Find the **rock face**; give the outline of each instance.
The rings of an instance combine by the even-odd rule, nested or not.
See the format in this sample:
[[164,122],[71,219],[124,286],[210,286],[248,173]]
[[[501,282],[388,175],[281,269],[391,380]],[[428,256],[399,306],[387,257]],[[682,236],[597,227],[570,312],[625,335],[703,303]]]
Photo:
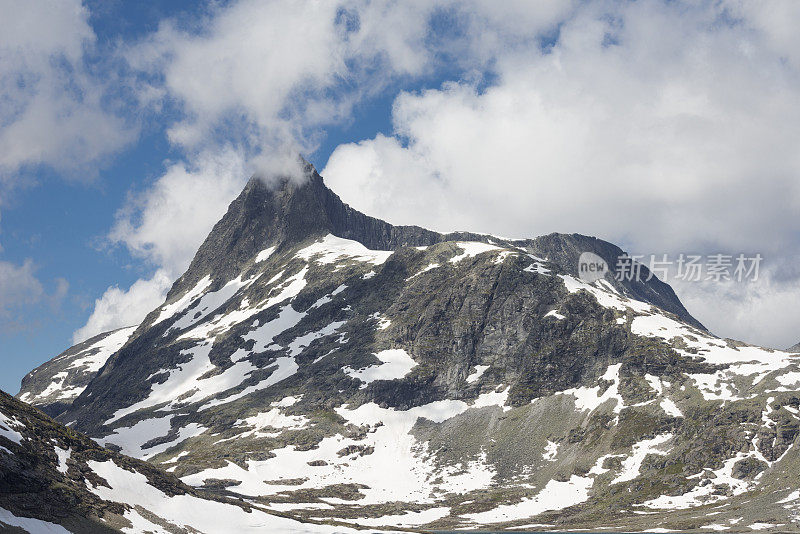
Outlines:
[[98,335],[69,349],[35,369],[23,378],[20,391],[17,396],[20,400],[34,405],[51,416],[56,416],[70,405],[86,387],[111,355],[122,347],[134,331],[135,326],[116,330]]
[[175,533],[216,532],[264,532],[265,527],[274,532],[343,532],[326,525],[303,524],[227,499],[203,495],[153,465],[124,456],[99,446],[91,440],[57,423],[36,409],[0,392],[0,528],[3,532],[58,533],[168,532]]
[[173,286],[164,304],[150,314],[59,418],[109,447],[172,470],[186,484],[306,519],[342,521],[356,525],[434,529],[527,527],[641,530],[658,527],[687,530],[756,528],[794,530],[800,490],[794,475],[800,461],[796,446],[800,417],[800,357],[715,338],[685,310],[669,286],[654,278],[619,281],[609,274],[591,284],[578,279],[578,257],[591,251],[613,266],[624,253],[614,245],[586,236],[554,234],[530,240],[508,240],[475,233],[440,234],[416,227],[397,227],[359,213],[342,203],[311,168],[302,184],[286,180],[274,189],[252,179],[200,248],[189,269]]

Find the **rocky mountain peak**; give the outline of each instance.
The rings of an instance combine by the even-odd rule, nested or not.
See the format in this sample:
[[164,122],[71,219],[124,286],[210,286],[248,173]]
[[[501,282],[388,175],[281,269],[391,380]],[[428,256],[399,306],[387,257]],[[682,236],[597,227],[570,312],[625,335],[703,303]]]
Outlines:
[[[533,239],[512,240],[471,232],[455,232],[444,234],[416,226],[395,225],[359,212],[342,201],[339,196],[329,189],[312,165],[304,162],[302,177],[252,177],[201,246],[187,271],[174,284],[167,297],[167,303],[176,301],[207,276],[212,277],[212,291],[239,275],[260,251],[270,248],[279,251],[308,239],[329,234],[360,243],[370,250],[394,251],[403,246],[427,246],[448,241],[480,242],[526,250],[560,265],[569,274],[577,276],[578,259],[583,252],[591,252],[603,258],[612,268],[625,253],[619,247],[597,238],[576,234],[555,233]],[[655,278],[644,280],[650,272],[642,266],[642,280],[618,281],[608,274],[607,281],[622,293],[657,306],[676,315],[696,327],[705,330],[702,324],[688,313],[669,285]]]
[[535,254],[545,257],[561,266],[572,276],[579,277],[578,269],[579,259],[583,253],[592,253],[603,259],[612,272],[603,279],[619,292],[637,300],[647,302],[676,315],[684,321],[701,330],[707,329],[686,310],[670,285],[651,275],[646,265],[640,265],[640,274],[638,278],[617,280],[613,273],[618,261],[628,257],[627,253],[614,244],[595,237],[578,234],[551,233],[534,239],[524,241],[525,246]]
[[241,193],[230,205],[225,215],[215,226],[198,251],[187,272],[176,281],[167,298],[167,302],[177,299],[204,277],[210,275],[219,283],[235,278],[259,251],[272,247],[278,250],[316,236],[331,234],[356,241],[373,250],[392,250],[404,245],[427,245],[443,240],[440,234],[417,227],[398,227],[360,213],[348,206],[324,184],[322,178],[311,165],[306,163],[301,177],[281,177],[265,179],[255,176],[250,179]]
[[278,248],[284,244],[295,242],[316,235],[323,235],[329,231],[330,224],[325,211],[323,195],[324,187],[321,180],[311,166],[305,166],[305,175],[301,179],[279,178],[269,182],[253,176],[238,197],[231,203],[225,215],[217,223],[196,254],[186,273],[176,281],[167,298],[168,302],[182,294],[205,276],[212,275],[216,280],[227,281],[240,273],[245,263],[249,261],[260,251],[270,247]]

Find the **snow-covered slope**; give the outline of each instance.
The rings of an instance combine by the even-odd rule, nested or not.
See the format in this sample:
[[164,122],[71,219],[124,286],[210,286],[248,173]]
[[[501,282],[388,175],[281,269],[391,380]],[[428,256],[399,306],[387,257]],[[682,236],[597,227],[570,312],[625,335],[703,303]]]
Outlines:
[[17,396],[21,400],[38,407],[50,415],[55,416],[71,403],[84,389],[105,363],[109,357],[123,346],[134,332],[135,327],[128,327],[101,334],[71,348],[35,369],[23,378],[20,391]]
[[154,310],[59,419],[104,444],[167,469],[187,484],[304,518],[375,526],[437,529],[526,527],[646,530],[654,527],[687,530],[794,529],[800,489],[792,474],[800,465],[796,444],[800,419],[800,356],[748,346],[714,337],[688,314],[669,287],[657,281],[620,283],[611,276],[588,285],[577,278],[577,259],[583,251],[598,254],[611,266],[623,251],[591,237],[556,234],[522,242],[474,234],[443,235],[414,227],[395,227],[355,212],[337,199],[314,172],[303,186],[287,183],[274,191],[252,180],[202,246],[188,271],[178,280],[162,306]]
[[345,533],[349,530],[329,525],[308,524],[266,513],[258,506],[198,493],[155,467],[101,448],[94,442],[61,426],[42,413],[0,391],[0,531],[64,534],[71,533],[151,532],[164,533],[274,532],[279,533]]

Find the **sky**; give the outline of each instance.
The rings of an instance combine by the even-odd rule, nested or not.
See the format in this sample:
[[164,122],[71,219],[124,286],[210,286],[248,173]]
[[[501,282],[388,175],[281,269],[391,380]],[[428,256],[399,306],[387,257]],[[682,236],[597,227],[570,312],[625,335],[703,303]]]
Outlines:
[[77,342],[109,329],[136,324],[162,301],[172,282],[185,270],[198,246],[252,173],[292,173],[299,153],[318,168],[329,186],[355,208],[393,223],[422,225],[437,230],[469,230],[511,237],[531,237],[552,232],[576,232],[607,239],[633,254],[676,260],[682,255],[763,257],[757,279],[683,281],[674,269],[664,274],[691,313],[718,335],[781,349],[800,340],[800,111],[800,3],[792,0],[488,1],[251,0],[202,2],[32,1],[0,0],[0,388],[15,394],[25,373]]

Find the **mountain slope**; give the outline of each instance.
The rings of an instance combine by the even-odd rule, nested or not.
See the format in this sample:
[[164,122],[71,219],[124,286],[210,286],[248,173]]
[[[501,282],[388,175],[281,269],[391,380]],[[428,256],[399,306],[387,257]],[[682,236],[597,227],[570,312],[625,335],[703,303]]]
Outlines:
[[787,352],[800,352],[800,343],[797,344],[787,349]]
[[130,458],[100,447],[90,439],[60,425],[42,413],[0,391],[0,530],[14,532],[92,533],[133,532],[198,533],[241,532],[320,533],[338,533],[355,532],[346,528],[304,523],[267,513],[243,502],[200,494],[174,477],[147,463]]
[[239,532],[260,531],[266,526],[277,532],[330,532],[341,529],[320,525],[304,525],[291,520],[266,514],[243,504],[202,498],[173,476],[164,473],[150,464],[129,458],[102,448],[87,438],[58,424],[42,413],[0,391],[0,526],[4,531],[97,533],[126,531],[189,532],[218,532],[229,527]]
[[362,525],[440,529],[517,527],[648,529],[654,524],[681,530],[760,528],[792,530],[800,492],[792,474],[797,468],[799,357],[715,338],[687,313],[670,288],[657,280],[620,282],[610,275],[590,285],[577,278],[578,256],[591,251],[613,266],[623,252],[611,244],[583,236],[554,234],[531,240],[510,240],[475,234],[439,234],[415,227],[397,227],[362,215],[343,204],[310,168],[308,180],[271,189],[253,179],[202,245],[187,272],[174,285],[163,305],[154,310],[59,419],[124,453],[168,468],[187,483],[308,519],[334,519]]
[[134,331],[136,327],[129,327],[103,333],[74,346],[47,362],[36,368],[23,378],[20,391],[17,396],[20,400],[34,405],[51,416],[56,416],[72,403],[94,377],[110,356],[122,347]]
[[[213,283],[206,290],[216,290],[217,286],[234,278],[262,250],[272,243],[290,244],[314,236],[333,235],[358,242],[373,250],[394,250],[402,246],[424,246],[447,241],[492,242],[515,249],[523,249],[540,256],[550,258],[572,276],[577,276],[578,258],[582,252],[594,252],[612,266],[625,254],[616,246],[592,237],[577,235],[553,234],[530,240],[506,240],[485,235],[464,232],[441,234],[413,226],[396,226],[360,213],[345,204],[323,184],[321,177],[308,166],[308,181],[300,185],[288,180],[277,190],[272,190],[259,179],[252,179],[202,245],[188,270],[174,285],[167,298],[168,303],[177,301],[207,276],[213,274]],[[17,397],[55,416],[73,401],[104,364],[106,359],[122,345],[132,333],[132,328],[102,334],[72,348],[34,370],[25,377]],[[616,280],[610,277],[609,282],[618,291],[676,314],[683,320],[699,328],[704,327],[687,312],[670,287],[655,278],[647,282]],[[643,267],[643,279],[649,275],[647,268]]]

